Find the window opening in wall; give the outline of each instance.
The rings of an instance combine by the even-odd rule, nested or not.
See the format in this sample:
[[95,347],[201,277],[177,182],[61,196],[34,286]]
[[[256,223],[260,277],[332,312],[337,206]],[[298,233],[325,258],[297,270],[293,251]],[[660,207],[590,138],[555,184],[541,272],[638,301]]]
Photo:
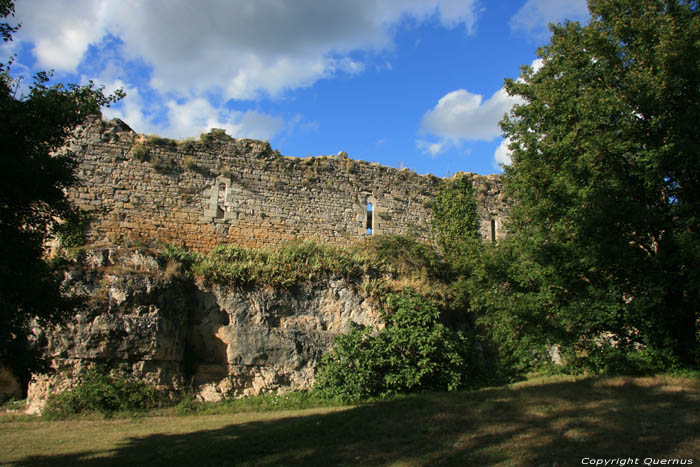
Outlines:
[[226,195],[226,184],[222,183],[218,185],[217,202],[217,218],[223,218],[224,214]]
[[366,235],[372,235],[373,229],[373,208],[372,203],[368,203],[367,205],[366,212]]
[[491,240],[492,242],[496,242],[496,221],[497,220],[493,219],[491,221]]

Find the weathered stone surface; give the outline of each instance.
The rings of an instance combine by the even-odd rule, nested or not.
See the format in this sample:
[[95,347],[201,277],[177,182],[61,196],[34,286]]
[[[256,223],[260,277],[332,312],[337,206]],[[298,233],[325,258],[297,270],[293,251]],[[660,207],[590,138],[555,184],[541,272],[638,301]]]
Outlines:
[[335,336],[348,330],[351,321],[363,325],[380,325],[379,314],[353,283],[328,277],[317,283],[282,289],[260,286],[245,288],[206,284],[172,274],[173,268],[159,263],[155,255],[146,249],[101,248],[86,251],[80,259],[80,265],[68,272],[64,285],[72,292],[89,297],[88,306],[62,327],[35,330],[38,341],[43,343],[56,371],[53,375],[36,377],[29,387],[29,404],[31,412],[39,410],[48,394],[68,389],[86,366],[102,362],[124,370],[165,390],[178,391],[190,385],[203,400],[217,400],[224,396],[239,397],[263,392],[309,388],[313,383],[314,369],[321,355],[331,344]]
[[[231,138],[217,130],[198,140],[177,142],[136,134],[120,120],[106,122],[96,118],[78,130],[69,146],[80,158],[77,173],[84,183],[69,191],[69,197],[79,206],[92,214],[93,220],[89,234],[91,241],[174,242],[204,251],[224,242],[256,247],[274,245],[297,238],[339,243],[351,243],[365,237],[367,229],[367,207],[371,202],[373,209],[372,224],[374,234],[410,234],[427,241],[432,241],[430,204],[441,182],[440,178],[351,159],[342,151],[338,155],[301,158],[281,156],[265,142]],[[479,213],[482,237],[489,240],[503,236],[503,222],[509,213],[499,176],[467,174],[473,180]]]

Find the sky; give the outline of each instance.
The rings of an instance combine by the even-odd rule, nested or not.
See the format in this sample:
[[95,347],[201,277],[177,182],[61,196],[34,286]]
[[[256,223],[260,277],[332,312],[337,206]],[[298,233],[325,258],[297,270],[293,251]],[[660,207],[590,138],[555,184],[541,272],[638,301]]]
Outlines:
[[23,76],[25,90],[35,72],[54,69],[53,81],[84,84],[92,80],[109,92],[122,87],[128,96],[102,113],[105,118],[121,118],[137,132],[179,139],[198,136],[212,128],[223,128],[231,137],[264,139],[286,156],[332,155],[344,150],[350,157],[444,177],[462,171],[483,174],[498,173],[509,160],[498,123],[517,100],[503,91],[504,78],[518,78],[521,65],[536,65],[536,49],[549,41],[548,23],[566,20],[588,21],[586,0],[72,0],[17,0],[14,22],[22,24],[13,41],[0,46],[0,62],[14,56],[12,75]]

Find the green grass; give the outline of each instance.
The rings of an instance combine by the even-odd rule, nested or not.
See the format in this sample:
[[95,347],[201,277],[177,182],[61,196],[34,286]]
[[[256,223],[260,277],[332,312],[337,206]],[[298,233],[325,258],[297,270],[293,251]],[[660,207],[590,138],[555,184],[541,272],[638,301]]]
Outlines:
[[134,419],[7,422],[0,425],[0,465],[62,465],[81,466],[148,465],[178,466],[185,465],[392,465],[450,465],[485,466],[494,465],[553,466],[581,465],[581,458],[638,458],[641,466],[645,458],[664,459],[694,459],[694,464],[700,463],[700,381],[696,378],[662,376],[643,378],[579,378],[559,376],[536,379],[513,385],[473,391],[408,396],[356,407],[311,409],[292,411],[206,415],[145,417]]
[[[247,248],[230,244],[218,246],[206,254],[199,254],[178,246],[166,245],[161,248],[160,255],[164,260],[182,263],[187,272],[200,276],[212,283],[244,286],[253,283],[282,287],[287,287],[310,282],[324,276],[340,277],[354,279],[368,276],[373,278],[390,277],[396,279],[409,280],[408,284],[422,283],[427,290],[434,290],[440,280],[446,280],[447,267],[433,247],[410,238],[393,235],[378,235],[358,245],[342,246],[324,243],[307,242],[292,242],[273,248]],[[397,287],[407,284],[399,283]]]

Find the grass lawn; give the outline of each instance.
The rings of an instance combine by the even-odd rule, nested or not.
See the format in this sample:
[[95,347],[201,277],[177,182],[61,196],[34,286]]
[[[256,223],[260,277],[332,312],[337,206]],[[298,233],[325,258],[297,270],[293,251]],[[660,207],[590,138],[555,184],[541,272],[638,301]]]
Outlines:
[[103,466],[345,465],[431,465],[487,466],[492,465],[554,466],[582,465],[582,459],[638,459],[637,465],[664,465],[662,459],[694,460],[693,465],[700,465],[700,383],[699,379],[660,376],[645,378],[591,378],[553,377],[536,379],[509,386],[454,393],[440,393],[406,397],[356,407],[307,409],[298,411],[181,416],[161,416],[107,420],[83,419],[55,422],[38,420],[17,421],[6,415],[0,424],[0,465]]

